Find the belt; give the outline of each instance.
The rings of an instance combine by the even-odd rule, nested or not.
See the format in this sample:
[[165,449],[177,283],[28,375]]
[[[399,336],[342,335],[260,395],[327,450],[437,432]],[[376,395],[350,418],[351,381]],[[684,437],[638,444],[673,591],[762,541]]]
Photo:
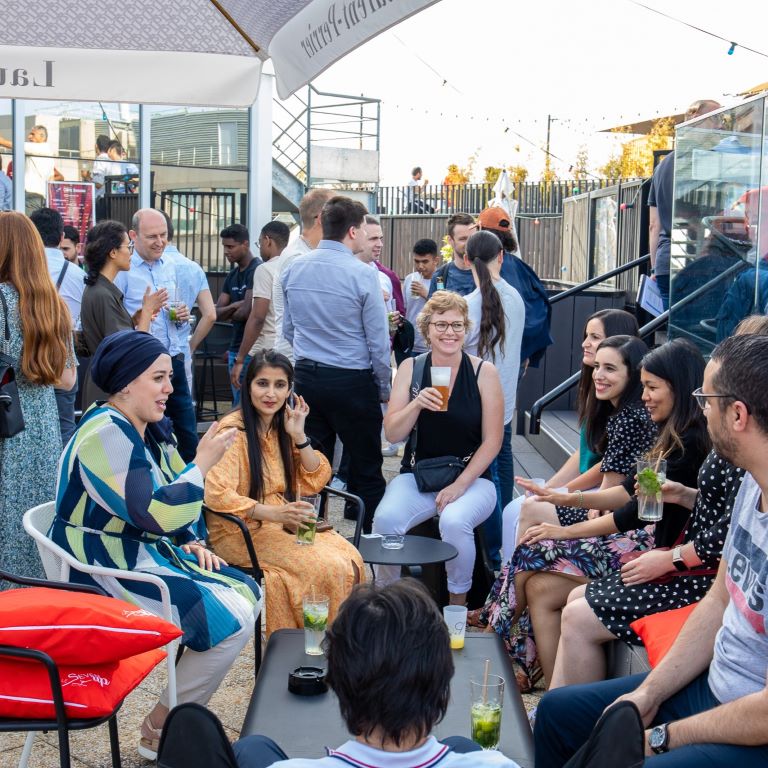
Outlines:
[[371,372],[372,368],[357,369],[345,368],[337,366],[334,366],[308,359],[301,359],[296,362],[295,367],[298,368],[304,368],[312,370],[320,369],[324,369],[349,372]]

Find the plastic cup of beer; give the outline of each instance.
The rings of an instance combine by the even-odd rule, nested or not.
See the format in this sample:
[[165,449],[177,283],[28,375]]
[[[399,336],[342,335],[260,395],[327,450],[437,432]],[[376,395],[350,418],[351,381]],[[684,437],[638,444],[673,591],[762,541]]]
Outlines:
[[471,728],[471,738],[485,750],[493,750],[498,748],[500,737],[501,716],[502,712],[504,687],[504,679],[496,675],[488,675],[486,680],[470,680],[471,694],[471,708],[470,712]]
[[320,505],[320,495],[306,495],[299,498],[301,502],[312,505],[314,517],[312,521],[305,521],[298,524],[296,534],[298,543],[302,545],[313,545],[316,533],[317,517],[319,513]]
[[431,386],[440,392],[442,399],[442,403],[440,411],[448,411],[449,390],[451,373],[451,367],[438,367],[432,366],[430,370],[431,380]]
[[461,650],[464,646],[467,615],[467,606],[449,605],[443,608],[443,612],[444,620],[448,628],[450,637],[450,646],[452,650]]
[[661,488],[666,479],[667,460],[659,460],[638,460],[637,465],[637,480],[638,490],[637,494],[638,506],[638,518],[646,522],[656,522],[662,519],[663,513],[663,504]]

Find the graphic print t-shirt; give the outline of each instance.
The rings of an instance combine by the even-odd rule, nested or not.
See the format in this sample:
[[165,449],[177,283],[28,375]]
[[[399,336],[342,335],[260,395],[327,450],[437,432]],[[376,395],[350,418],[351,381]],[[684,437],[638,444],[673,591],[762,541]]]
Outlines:
[[768,619],[768,514],[759,510],[761,490],[751,475],[747,473],[734,504],[730,528],[723,553],[727,566],[726,583],[730,599],[723,618],[723,624],[716,637],[714,655],[709,674],[709,687],[720,702],[724,703],[761,690],[765,687],[768,664],[768,637],[765,632]]

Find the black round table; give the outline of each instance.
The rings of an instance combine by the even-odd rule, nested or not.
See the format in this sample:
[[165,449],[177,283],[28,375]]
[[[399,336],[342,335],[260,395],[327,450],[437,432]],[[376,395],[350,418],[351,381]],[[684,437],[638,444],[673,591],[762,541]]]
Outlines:
[[381,546],[381,537],[373,537],[369,538],[362,536],[358,547],[363,559],[367,563],[374,564],[408,566],[432,564],[444,562],[454,559],[458,556],[458,551],[454,546],[438,539],[412,535],[405,535],[403,548],[396,550],[386,549]]

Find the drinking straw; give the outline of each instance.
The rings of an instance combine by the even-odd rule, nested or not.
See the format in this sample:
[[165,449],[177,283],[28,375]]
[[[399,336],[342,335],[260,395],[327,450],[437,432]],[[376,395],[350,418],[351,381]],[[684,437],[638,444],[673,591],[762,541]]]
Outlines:
[[487,690],[489,673],[490,663],[490,659],[486,659],[485,664],[483,684],[483,704],[487,704]]
[[317,602],[316,595],[316,589],[314,584],[311,584],[311,588],[312,600],[313,602]]

